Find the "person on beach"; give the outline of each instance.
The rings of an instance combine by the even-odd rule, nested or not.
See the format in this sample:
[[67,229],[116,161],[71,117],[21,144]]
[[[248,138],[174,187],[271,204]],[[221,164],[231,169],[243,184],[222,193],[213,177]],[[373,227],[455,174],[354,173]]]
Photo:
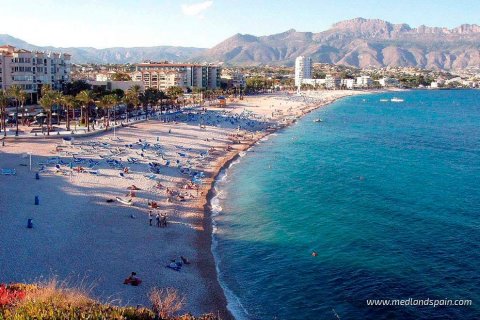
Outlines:
[[124,280],[124,284],[129,284],[133,286],[137,286],[143,281],[137,277],[136,276],[136,272],[131,272],[131,275],[127,278]]
[[151,209],[149,212],[149,225],[152,226],[152,223],[153,217]]
[[160,216],[157,212],[156,217],[157,227],[160,227],[161,225]]
[[167,227],[167,216],[166,214],[162,214],[161,221],[161,226],[163,227]]

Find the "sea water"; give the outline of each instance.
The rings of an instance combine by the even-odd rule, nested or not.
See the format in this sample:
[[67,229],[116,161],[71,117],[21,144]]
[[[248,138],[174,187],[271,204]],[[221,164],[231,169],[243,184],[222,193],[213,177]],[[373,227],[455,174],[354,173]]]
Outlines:
[[[480,91],[459,90],[455,91],[416,91],[374,94],[345,98],[306,116],[293,126],[277,133],[257,144],[220,176],[216,184],[217,195],[214,199],[214,249],[221,283],[225,290],[232,313],[239,319],[480,319]],[[473,306],[367,306],[367,299],[407,299],[419,300],[472,299]],[[399,103],[379,101],[394,96],[405,100]],[[320,117],[324,122],[313,122]]]

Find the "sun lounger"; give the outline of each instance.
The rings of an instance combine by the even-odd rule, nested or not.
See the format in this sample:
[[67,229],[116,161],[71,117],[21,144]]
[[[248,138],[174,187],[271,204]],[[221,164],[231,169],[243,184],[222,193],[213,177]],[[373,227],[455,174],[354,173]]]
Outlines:
[[166,268],[168,268],[179,272],[180,270],[181,272],[181,267],[179,266],[174,267],[174,266],[167,265]]
[[119,197],[116,197],[116,200],[121,203],[127,205],[131,206],[132,204],[133,206],[133,203],[132,199],[130,199],[126,200]]
[[16,175],[16,169],[4,168],[2,169],[0,169],[0,174],[5,175]]

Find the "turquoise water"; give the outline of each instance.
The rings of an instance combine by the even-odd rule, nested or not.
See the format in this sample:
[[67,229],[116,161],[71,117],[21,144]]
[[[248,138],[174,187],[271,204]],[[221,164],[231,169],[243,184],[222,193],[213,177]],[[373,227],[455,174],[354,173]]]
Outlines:
[[[221,280],[227,294],[230,308],[239,319],[480,319],[480,91],[414,91],[398,93],[386,93],[346,98],[306,116],[295,125],[274,135],[261,142],[227,170],[216,184],[218,195],[214,200],[214,248]],[[473,307],[447,307],[417,306],[377,307],[367,306],[366,299],[472,299]],[[394,96],[406,99],[403,103],[379,102]],[[322,123],[312,122],[320,116]],[[312,251],[319,255],[313,258]]]

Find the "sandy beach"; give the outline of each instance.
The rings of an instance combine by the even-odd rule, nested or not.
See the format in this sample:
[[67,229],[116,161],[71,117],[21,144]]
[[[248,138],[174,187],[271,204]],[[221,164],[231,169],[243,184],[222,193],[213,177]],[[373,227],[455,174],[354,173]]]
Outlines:
[[[339,90],[316,92],[304,96],[288,95],[284,93],[253,96],[231,102],[224,108],[193,109],[178,115],[174,121],[149,120],[117,130],[115,138],[111,131],[88,137],[76,137],[72,145],[63,143],[61,139],[8,140],[5,147],[0,147],[0,168],[16,169],[16,175],[0,175],[0,282],[30,282],[55,276],[74,285],[82,284],[101,300],[118,304],[141,305],[149,306],[147,294],[154,287],[175,287],[186,299],[185,312],[196,314],[213,312],[225,319],[232,318],[226,307],[226,300],[217,279],[211,247],[211,224],[207,199],[214,179],[225,163],[267,134],[290,124],[306,113],[348,95],[366,93]],[[133,270],[143,282],[139,287],[124,285],[123,281]],[[180,262],[181,255],[190,261],[178,271],[167,268],[173,258]],[[167,227],[157,227],[156,214],[166,215]],[[33,229],[27,229],[27,219],[33,219]],[[153,214],[153,226],[149,225],[149,211]],[[32,170],[30,168],[28,152],[32,154]],[[38,195],[39,205],[34,204]],[[39,179],[34,178],[39,171]]]

